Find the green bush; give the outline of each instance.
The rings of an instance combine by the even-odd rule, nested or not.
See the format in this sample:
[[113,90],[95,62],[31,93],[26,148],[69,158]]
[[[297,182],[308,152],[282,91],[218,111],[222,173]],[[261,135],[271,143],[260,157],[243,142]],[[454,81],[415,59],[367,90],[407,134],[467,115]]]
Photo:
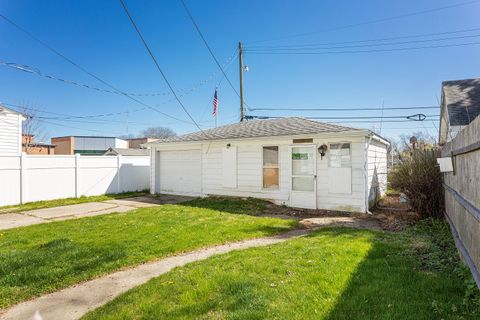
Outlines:
[[423,217],[431,217],[438,218],[443,217],[444,209],[444,193],[442,185],[442,176],[436,161],[437,156],[435,151],[430,150],[423,151],[416,150],[410,157],[406,158],[399,164],[393,168],[389,176],[389,182],[391,187],[406,194],[413,209]]

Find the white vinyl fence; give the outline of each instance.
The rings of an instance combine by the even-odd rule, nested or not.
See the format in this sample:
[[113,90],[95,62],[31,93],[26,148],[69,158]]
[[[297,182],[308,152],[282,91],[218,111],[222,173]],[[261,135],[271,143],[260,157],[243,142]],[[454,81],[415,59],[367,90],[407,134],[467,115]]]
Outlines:
[[117,193],[149,189],[150,156],[91,156],[69,155],[29,155],[23,154],[19,156],[0,156],[0,206],[17,204],[36,201],[85,196],[99,195],[109,193]]

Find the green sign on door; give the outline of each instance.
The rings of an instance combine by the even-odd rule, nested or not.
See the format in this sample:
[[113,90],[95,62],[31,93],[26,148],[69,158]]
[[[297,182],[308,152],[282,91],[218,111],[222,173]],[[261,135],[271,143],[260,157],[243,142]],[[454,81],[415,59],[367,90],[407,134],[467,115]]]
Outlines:
[[308,153],[292,153],[292,160],[308,160]]

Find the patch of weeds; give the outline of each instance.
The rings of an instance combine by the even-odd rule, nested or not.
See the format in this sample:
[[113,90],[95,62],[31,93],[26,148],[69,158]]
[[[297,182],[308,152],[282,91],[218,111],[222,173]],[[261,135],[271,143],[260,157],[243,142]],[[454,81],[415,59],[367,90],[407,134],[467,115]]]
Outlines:
[[418,222],[417,224],[411,226],[406,232],[407,235],[411,235],[410,241],[411,241],[410,249],[405,251],[404,254],[412,256],[417,263],[417,268],[422,271],[429,272],[439,272],[452,273],[458,277],[458,281],[462,282],[465,289],[464,297],[462,303],[458,305],[453,304],[449,305],[443,304],[437,301],[432,301],[432,310],[440,317],[446,317],[450,319],[468,319],[472,317],[480,317],[480,293],[472,276],[469,270],[461,261],[453,240],[449,225],[446,221],[437,219],[427,219]]
[[452,271],[458,265],[459,257],[448,225],[445,221],[437,219],[426,219],[411,225],[406,231],[407,237],[410,241],[409,249],[404,253],[414,257],[418,263],[418,269],[426,272],[433,271]]

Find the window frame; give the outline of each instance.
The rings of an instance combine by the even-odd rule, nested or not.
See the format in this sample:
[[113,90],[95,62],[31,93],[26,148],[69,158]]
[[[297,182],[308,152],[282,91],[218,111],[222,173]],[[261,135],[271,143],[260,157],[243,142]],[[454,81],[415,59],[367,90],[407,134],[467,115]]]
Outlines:
[[[281,173],[280,154],[280,145],[274,145],[268,144],[266,145],[262,145],[261,148],[262,161],[261,162],[261,180],[262,190],[265,191],[279,191],[280,189],[280,177]],[[265,170],[264,161],[264,148],[268,148],[269,147],[277,147],[277,156],[278,162],[277,166],[278,172],[278,185],[276,188],[270,187],[264,187],[264,168]],[[273,166],[269,168],[274,168]]]
[[[327,149],[328,157],[328,168],[352,168],[352,146],[352,142],[350,141],[340,141],[338,142],[329,142],[328,145],[328,151]],[[337,145],[338,144],[349,144],[349,149],[350,165],[347,167],[342,166],[336,167],[331,166],[331,150],[332,150],[331,146],[333,145]]]

